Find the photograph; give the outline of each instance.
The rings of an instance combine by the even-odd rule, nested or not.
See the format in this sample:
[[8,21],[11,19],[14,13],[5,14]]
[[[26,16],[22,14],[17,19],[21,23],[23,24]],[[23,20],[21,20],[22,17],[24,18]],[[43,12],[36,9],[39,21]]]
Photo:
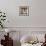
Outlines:
[[20,6],[19,11],[19,16],[29,16],[29,6]]

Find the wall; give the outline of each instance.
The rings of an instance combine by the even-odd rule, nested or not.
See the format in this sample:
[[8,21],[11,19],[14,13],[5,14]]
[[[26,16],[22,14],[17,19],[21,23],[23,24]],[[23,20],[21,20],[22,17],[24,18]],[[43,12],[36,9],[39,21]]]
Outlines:
[[[4,0],[0,0],[0,8],[1,10],[6,12],[7,17],[8,21],[6,25],[8,27],[46,27],[46,6],[45,3],[46,5],[46,0],[42,1],[44,0],[31,0],[33,1],[29,0],[6,0],[8,1]],[[29,16],[19,16],[19,6],[22,6],[20,5],[25,5],[29,6],[30,12],[29,11]],[[31,4],[31,2],[32,2],[32,3]]]
[[[1,8],[0,6],[0,8],[1,10],[6,12],[7,17],[8,21],[6,25],[8,27],[13,27],[20,26],[18,27],[22,26],[26,26],[27,24],[27,27],[29,23],[30,25],[30,20],[29,22],[31,15],[30,17],[28,16],[19,16],[19,7],[23,5],[24,6],[25,5],[26,7],[26,5],[30,7],[31,7],[31,0],[6,0],[8,1],[4,0],[1,0],[0,3]],[[31,10],[31,8],[29,9]],[[31,13],[31,11],[29,12]],[[30,5],[29,6],[29,4],[30,4]]]
[[46,4],[45,6],[46,2],[45,4],[46,0],[33,0],[32,3],[32,26],[37,26],[42,27],[46,27],[46,20],[45,22],[46,18],[46,12],[45,14],[46,10]]

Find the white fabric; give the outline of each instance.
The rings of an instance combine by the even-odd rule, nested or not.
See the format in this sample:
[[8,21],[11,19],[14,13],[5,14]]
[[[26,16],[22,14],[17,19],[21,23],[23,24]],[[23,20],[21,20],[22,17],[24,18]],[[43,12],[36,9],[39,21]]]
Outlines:
[[0,44],[0,46],[4,46],[2,45]]
[[20,41],[22,43],[34,41],[37,41],[37,38],[33,36],[29,36],[27,35],[26,37],[26,35],[22,37]]
[[43,44],[41,43],[33,44],[33,45],[28,43],[24,43],[20,45],[23,46],[41,46]]
[[38,42],[36,41],[42,42],[46,41],[45,40],[44,36],[45,38],[45,34],[31,34],[30,36],[26,35],[22,36],[20,40],[21,44],[22,43],[29,41],[29,42],[31,41],[35,41]]

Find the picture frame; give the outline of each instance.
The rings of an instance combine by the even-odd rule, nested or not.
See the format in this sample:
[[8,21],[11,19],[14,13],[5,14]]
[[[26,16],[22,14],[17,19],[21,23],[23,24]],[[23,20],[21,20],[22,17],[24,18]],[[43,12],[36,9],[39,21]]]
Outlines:
[[29,6],[20,6],[19,9],[19,16],[29,16]]

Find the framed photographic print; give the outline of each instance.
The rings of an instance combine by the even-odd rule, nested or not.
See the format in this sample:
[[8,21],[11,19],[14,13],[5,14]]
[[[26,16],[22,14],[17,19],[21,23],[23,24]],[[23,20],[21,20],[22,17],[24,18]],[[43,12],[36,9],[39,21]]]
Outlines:
[[20,6],[19,11],[19,16],[29,16],[29,6]]

